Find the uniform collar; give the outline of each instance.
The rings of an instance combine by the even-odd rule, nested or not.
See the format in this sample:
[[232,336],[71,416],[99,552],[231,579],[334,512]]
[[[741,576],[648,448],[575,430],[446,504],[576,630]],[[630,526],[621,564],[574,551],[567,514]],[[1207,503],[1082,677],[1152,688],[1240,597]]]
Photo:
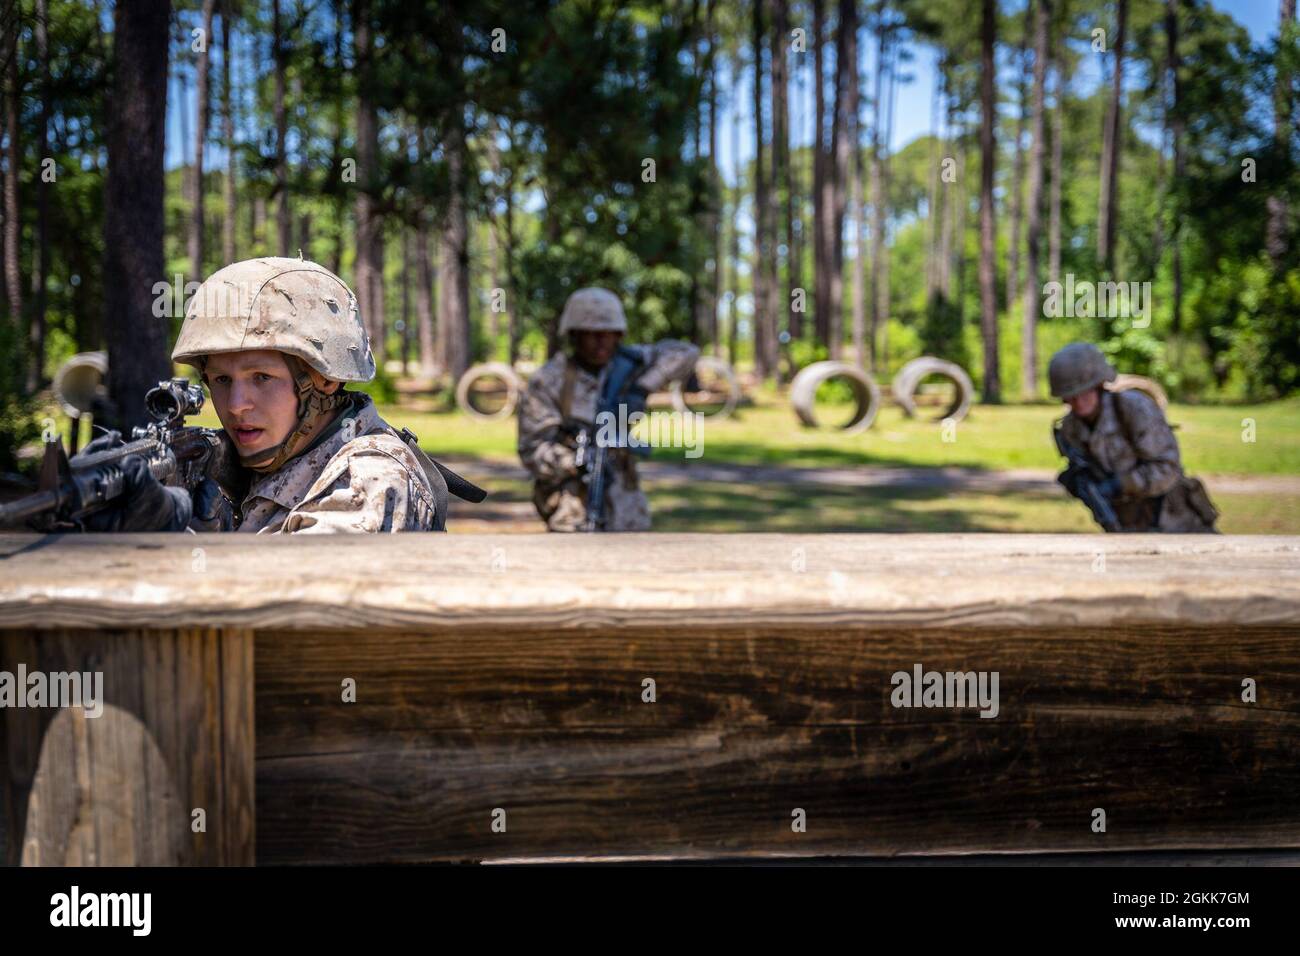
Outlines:
[[[371,397],[363,393],[354,393],[353,402],[335,421],[319,443],[293,457],[276,471],[256,478],[244,499],[265,498],[288,510],[296,506],[328,462],[353,439],[376,430],[382,423]],[[345,429],[344,424],[347,418],[355,419],[355,425],[350,429]]]
[[1104,388],[1099,396],[1100,408],[1100,413],[1093,423],[1089,424],[1081,418],[1074,418],[1086,439],[1096,434],[1104,434],[1116,430],[1117,424],[1116,414],[1113,405],[1115,394]]

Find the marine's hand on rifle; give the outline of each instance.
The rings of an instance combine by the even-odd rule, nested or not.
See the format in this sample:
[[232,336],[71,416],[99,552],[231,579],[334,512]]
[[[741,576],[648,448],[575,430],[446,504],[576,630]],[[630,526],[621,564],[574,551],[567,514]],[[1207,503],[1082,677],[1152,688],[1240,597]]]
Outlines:
[[1111,476],[1095,482],[1094,484],[1098,492],[1108,500],[1113,501],[1121,493],[1121,482],[1117,477]]
[[82,458],[101,452],[110,450],[124,443],[121,432],[105,428],[101,434],[88,443],[75,455],[71,459],[71,463],[75,465]]
[[629,415],[636,411],[645,412],[649,394],[648,390],[638,382],[629,387],[625,395],[625,402]]
[[1067,491],[1071,495],[1075,497],[1079,497],[1078,481],[1080,476],[1080,470],[1071,466],[1057,476],[1057,480]]
[[197,531],[234,531],[234,515],[231,503],[222,491],[220,485],[211,478],[205,478],[195,489],[192,494],[193,514],[188,526]]
[[[83,519],[85,530],[97,532],[130,532],[183,531],[189,523],[192,513],[192,503],[189,495],[184,489],[165,486],[153,475],[145,458],[138,455],[129,455],[116,464],[123,476],[123,493],[107,507]],[[101,451],[113,447],[111,442],[93,451]],[[99,442],[111,438],[111,434],[95,440]],[[86,449],[92,450],[93,441]]]

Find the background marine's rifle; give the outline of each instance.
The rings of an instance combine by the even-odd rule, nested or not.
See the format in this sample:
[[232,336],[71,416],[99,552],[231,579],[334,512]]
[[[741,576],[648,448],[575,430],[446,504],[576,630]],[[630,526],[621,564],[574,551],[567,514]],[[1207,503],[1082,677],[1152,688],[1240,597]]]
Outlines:
[[1059,421],[1054,428],[1055,441],[1059,451],[1068,460],[1068,467],[1058,478],[1059,482],[1088,507],[1097,523],[1107,532],[1117,532],[1121,530],[1120,522],[1108,498],[1102,494],[1098,486],[1101,480],[1105,480],[1108,476],[1097,476],[1098,471],[1084,453],[1065,439]]
[[[627,347],[619,347],[609,364],[597,405],[595,424],[578,432],[575,464],[582,471],[587,490],[586,518],[583,530],[590,532],[603,531],[606,519],[605,510],[606,491],[612,467],[608,454],[611,447],[621,447],[642,455],[649,454],[649,446],[631,441],[620,444],[631,436],[618,434],[618,428],[614,429],[616,436],[614,444],[601,440],[602,426],[611,421],[619,427],[635,412],[644,412],[646,395],[634,383],[646,366],[640,352]],[[624,406],[624,414],[619,414],[619,405]]]
[[122,495],[124,482],[120,464],[130,454],[145,458],[151,473],[162,483],[192,491],[206,478],[213,477],[226,493],[238,490],[243,480],[234,451],[220,430],[184,425],[184,419],[199,412],[204,402],[202,387],[182,378],[161,382],[145,395],[145,408],[154,421],[133,429],[132,440],[110,448],[81,454],[69,459],[59,438],[47,441],[37,492],[0,507],[0,528],[24,521],[36,531],[74,530],[82,519],[111,506]]

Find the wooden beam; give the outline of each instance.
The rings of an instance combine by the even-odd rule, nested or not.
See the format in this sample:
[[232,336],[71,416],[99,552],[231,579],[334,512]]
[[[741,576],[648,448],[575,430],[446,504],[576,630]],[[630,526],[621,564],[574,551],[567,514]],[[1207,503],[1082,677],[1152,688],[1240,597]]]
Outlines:
[[305,631],[327,628],[456,631],[469,627],[607,629],[612,626],[706,624],[728,630],[757,625],[995,627],[1146,624],[1259,625],[1294,622],[1300,614],[1300,538],[1264,536],[1052,535],[736,535],[671,534],[602,537],[501,535],[369,537],[274,536],[251,542],[242,535],[0,536],[0,614],[10,627],[171,627],[184,624]]
[[[721,858],[838,855],[1112,853],[1300,848],[1300,765],[1300,538],[971,535],[683,535],[248,539],[230,536],[0,537],[0,660],[83,661],[89,647],[119,655],[112,684],[123,689],[138,670],[143,687],[117,696],[117,707],[140,718],[177,787],[217,788],[222,845],[243,848],[205,861],[246,862],[253,851],[249,749],[256,747],[256,851],[258,863],[594,858]],[[983,718],[975,707],[894,707],[894,673],[923,671],[998,673],[998,716]],[[17,794],[36,777],[45,728],[0,710],[0,737]],[[155,859],[180,838],[147,826],[117,858]],[[96,802],[119,807],[135,792],[122,776],[91,781]],[[185,739],[186,713],[225,729]],[[11,850],[29,825],[11,809],[6,822]],[[69,857],[56,825],[41,845]],[[805,811],[806,831],[791,828],[794,810]],[[505,831],[492,829],[494,810],[505,810]],[[76,739],[59,760],[76,767]],[[1096,809],[1106,810],[1106,831],[1094,830]]]

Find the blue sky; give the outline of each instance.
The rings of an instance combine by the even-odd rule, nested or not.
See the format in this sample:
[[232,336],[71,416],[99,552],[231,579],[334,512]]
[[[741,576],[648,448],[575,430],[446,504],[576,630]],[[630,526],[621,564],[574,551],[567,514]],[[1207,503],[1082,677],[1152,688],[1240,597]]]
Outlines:
[[[899,87],[891,146],[896,149],[929,132],[935,80],[935,56],[928,47],[915,47],[915,58],[908,68],[912,81]],[[1213,0],[1214,6],[1229,13],[1248,30],[1254,42],[1262,43],[1277,35],[1278,15],[1278,0]],[[738,101],[741,105],[741,159],[746,162],[753,157],[752,92],[752,77],[744,75]],[[725,116],[720,115],[726,135],[720,134],[719,161],[729,181],[734,171],[736,155],[730,144],[732,116],[728,108]],[[807,145],[811,140],[809,110],[801,104],[792,105],[794,140],[795,145]],[[1083,63],[1075,81],[1079,89],[1086,89],[1100,80],[1099,63],[1095,59]],[[861,69],[866,76],[874,67],[874,49],[871,44],[864,44]],[[1023,9],[1024,3],[1016,3],[1018,9]]]

